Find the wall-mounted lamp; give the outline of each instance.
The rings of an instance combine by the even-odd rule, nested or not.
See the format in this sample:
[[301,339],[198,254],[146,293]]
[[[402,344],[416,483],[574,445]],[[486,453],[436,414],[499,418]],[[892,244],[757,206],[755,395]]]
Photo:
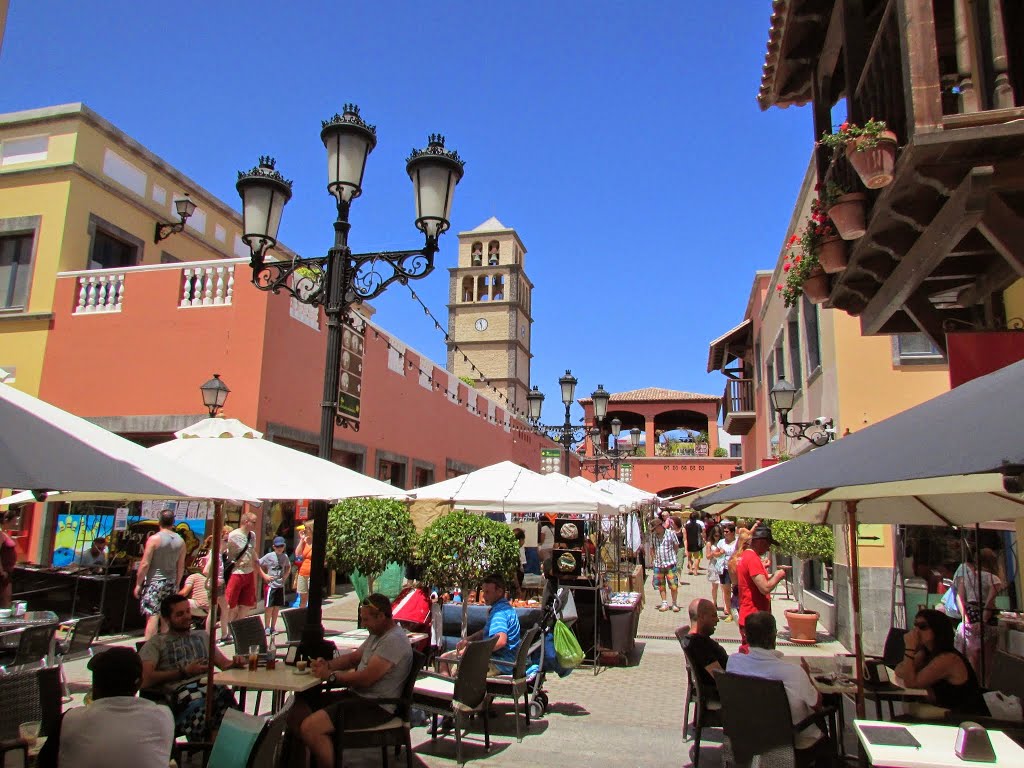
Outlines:
[[183,197],[174,200],[175,208],[180,218],[180,222],[172,224],[168,223],[157,222],[155,228],[155,234],[154,243],[157,243],[173,234],[183,232],[186,221],[193,213],[196,206],[186,193]]
[[222,408],[230,391],[224,382],[220,379],[219,374],[214,374],[212,379],[203,384],[200,388],[204,404],[207,408],[211,418],[215,417],[220,409]]
[[797,395],[797,389],[790,383],[784,379],[779,379],[770,391],[769,396],[771,407],[777,413],[784,432],[789,437],[799,439],[805,439],[820,447],[834,439],[835,431],[832,418],[821,416],[809,422],[789,422],[788,414],[794,406]]

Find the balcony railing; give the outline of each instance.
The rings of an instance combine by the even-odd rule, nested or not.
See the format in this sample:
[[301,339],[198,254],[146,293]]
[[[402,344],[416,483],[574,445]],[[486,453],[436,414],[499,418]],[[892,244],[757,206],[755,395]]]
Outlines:
[[732,413],[751,413],[755,412],[753,379],[729,379],[726,383],[722,401],[723,418]]

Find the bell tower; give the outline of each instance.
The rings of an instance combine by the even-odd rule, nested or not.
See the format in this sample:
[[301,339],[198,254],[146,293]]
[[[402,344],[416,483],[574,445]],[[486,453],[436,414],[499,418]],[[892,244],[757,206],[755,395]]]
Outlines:
[[458,234],[459,246],[457,266],[449,269],[450,275],[447,370],[452,374],[474,380],[479,391],[486,395],[491,392],[481,379],[486,378],[495,389],[507,398],[510,410],[526,413],[530,378],[531,301],[532,285],[524,270],[525,248],[515,230],[507,227],[494,216],[475,228]]

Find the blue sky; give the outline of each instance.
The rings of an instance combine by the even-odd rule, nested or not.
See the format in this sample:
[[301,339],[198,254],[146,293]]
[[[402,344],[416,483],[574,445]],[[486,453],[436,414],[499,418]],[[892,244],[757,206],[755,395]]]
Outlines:
[[[533,380],[546,394],[545,421],[562,422],[557,379],[567,367],[579,378],[578,397],[602,384],[611,392],[651,386],[719,394],[725,383],[720,374],[705,374],[708,342],[741,320],[755,270],[774,267],[813,142],[809,109],[759,111],[756,100],[770,17],[770,0],[729,3],[658,2],[373,3],[228,1],[200,4],[12,0],[0,62],[0,112],[81,101],[236,208],[235,174],[269,152],[295,187],[281,229],[281,240],[305,256],[324,253],[332,240],[333,205],[325,190],[325,160],[318,123],[351,100],[378,129],[378,146],[369,159],[362,197],[353,205],[350,243],[356,251],[420,247],[404,158],[432,132],[441,131],[468,162],[454,203],[452,231],[469,230],[493,215],[518,231],[528,250],[525,267],[534,284]],[[376,301],[378,322],[439,364],[445,364],[444,339],[400,285]],[[455,264],[457,238],[446,235],[434,273],[414,288],[443,323],[447,315],[448,267]]]

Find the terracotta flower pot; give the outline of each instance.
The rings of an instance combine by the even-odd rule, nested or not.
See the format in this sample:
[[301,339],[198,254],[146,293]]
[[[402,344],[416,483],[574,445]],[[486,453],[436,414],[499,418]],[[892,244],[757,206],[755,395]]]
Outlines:
[[866,194],[857,192],[845,194],[838,198],[828,210],[828,214],[835,226],[842,239],[851,240],[862,237],[866,230],[865,220],[866,202]]
[[818,247],[818,256],[819,262],[825,273],[832,274],[840,272],[846,268],[848,260],[847,253],[847,247],[845,241],[836,236],[832,238],[821,242]]
[[822,304],[829,298],[829,287],[828,278],[824,271],[821,267],[815,267],[811,274],[803,283],[802,288],[809,301],[815,304]]
[[877,189],[886,186],[892,182],[896,150],[896,136],[892,132],[884,131],[878,137],[877,143],[874,147],[866,149],[859,149],[867,141],[867,137],[861,137],[847,144],[845,152],[848,160],[857,172],[865,186],[869,189]]
[[798,644],[817,644],[816,630],[819,617],[819,612],[809,611],[801,612],[788,610],[784,612],[789,626],[791,641]]

